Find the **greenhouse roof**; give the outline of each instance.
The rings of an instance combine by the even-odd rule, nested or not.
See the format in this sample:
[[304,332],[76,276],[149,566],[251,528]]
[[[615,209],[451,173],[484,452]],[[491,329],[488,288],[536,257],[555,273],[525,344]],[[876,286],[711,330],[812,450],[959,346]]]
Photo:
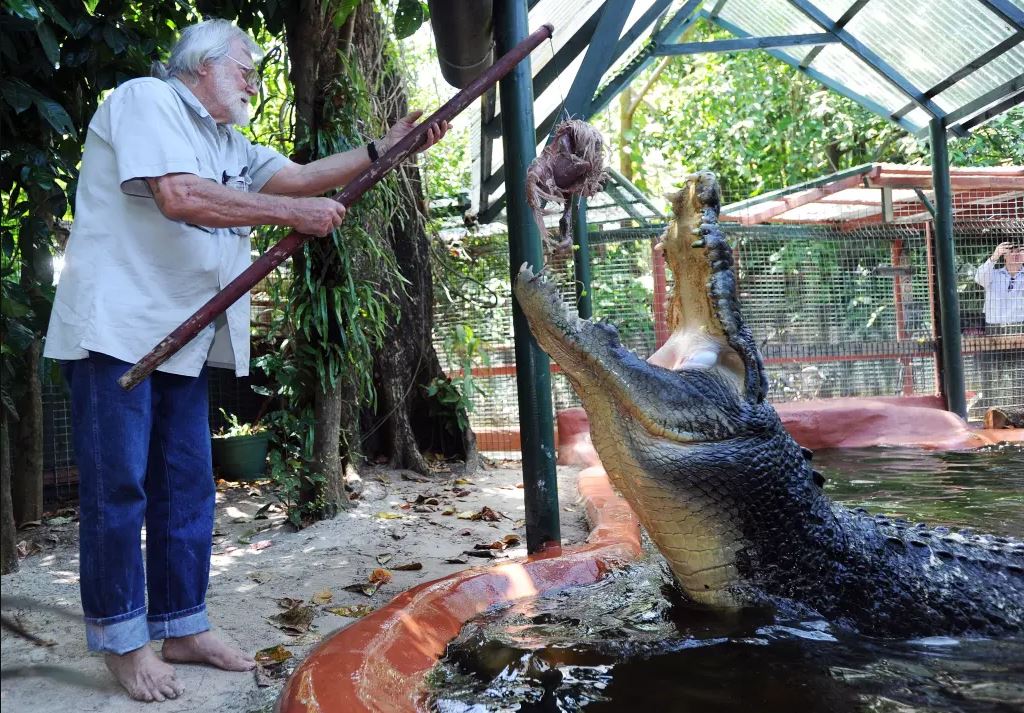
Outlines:
[[[1024,0],[574,0],[531,0],[529,31],[551,22],[556,34],[531,55],[538,146],[543,144],[556,122],[568,116],[588,119],[600,111],[654,59],[665,55],[762,49],[844,96],[916,133],[926,131],[931,120],[940,119],[952,135],[963,135],[1024,100]],[[482,103],[472,138],[475,188],[471,197],[483,223],[494,219],[503,208],[503,181],[500,110],[496,100]],[[703,17],[734,35],[734,39],[697,43],[678,43],[683,32]]]

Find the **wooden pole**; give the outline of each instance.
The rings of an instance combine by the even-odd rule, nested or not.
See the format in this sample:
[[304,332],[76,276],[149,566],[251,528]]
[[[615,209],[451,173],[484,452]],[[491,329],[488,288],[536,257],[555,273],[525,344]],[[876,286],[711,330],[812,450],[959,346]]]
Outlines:
[[[513,48],[433,114],[423,121],[386,153],[342,189],[334,198],[347,207],[353,204],[397,165],[409,156],[423,143],[428,128],[432,125],[451,120],[508,73],[546,39],[552,36],[554,29],[552,25],[546,24]],[[219,315],[301,247],[310,237],[294,230],[272,247],[165,338],[121,377],[118,382],[126,391],[134,388],[190,341]]]

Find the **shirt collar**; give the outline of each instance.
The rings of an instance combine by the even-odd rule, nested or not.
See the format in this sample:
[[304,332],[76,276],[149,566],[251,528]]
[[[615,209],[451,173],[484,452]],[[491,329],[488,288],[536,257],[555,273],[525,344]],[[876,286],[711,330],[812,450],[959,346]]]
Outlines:
[[204,118],[215,124],[217,123],[204,106],[189,88],[186,84],[176,77],[170,77],[166,81],[177,92],[189,109],[199,117]]

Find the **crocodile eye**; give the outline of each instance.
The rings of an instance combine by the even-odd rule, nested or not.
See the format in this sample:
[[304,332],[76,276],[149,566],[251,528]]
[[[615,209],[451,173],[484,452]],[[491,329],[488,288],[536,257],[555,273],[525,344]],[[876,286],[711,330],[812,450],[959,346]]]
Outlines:
[[812,479],[816,486],[820,488],[823,487],[826,481],[825,477],[819,472],[816,470],[812,470]]

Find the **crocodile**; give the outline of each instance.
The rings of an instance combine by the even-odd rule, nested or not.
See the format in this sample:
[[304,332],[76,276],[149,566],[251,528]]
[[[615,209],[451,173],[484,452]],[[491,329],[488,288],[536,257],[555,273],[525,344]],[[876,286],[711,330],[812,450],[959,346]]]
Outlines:
[[816,616],[865,635],[902,638],[936,635],[991,635],[1020,633],[1024,619],[1024,541],[888,518],[837,505],[823,492],[824,477],[812,467],[812,453],[792,440],[767,398],[767,377],[756,342],[741,315],[732,252],[719,225],[720,189],[714,173],[703,171],[687,177],[682,190],[670,196],[674,215],[660,245],[675,279],[668,312],[671,339],[646,361],[622,346],[614,325],[580,318],[561,301],[555,281],[523,264],[513,289],[537,342],[565,372],[589,416],[593,444],[613,485],[622,493],[668,564],[683,595],[694,605],[723,609],[766,608],[788,616]]

